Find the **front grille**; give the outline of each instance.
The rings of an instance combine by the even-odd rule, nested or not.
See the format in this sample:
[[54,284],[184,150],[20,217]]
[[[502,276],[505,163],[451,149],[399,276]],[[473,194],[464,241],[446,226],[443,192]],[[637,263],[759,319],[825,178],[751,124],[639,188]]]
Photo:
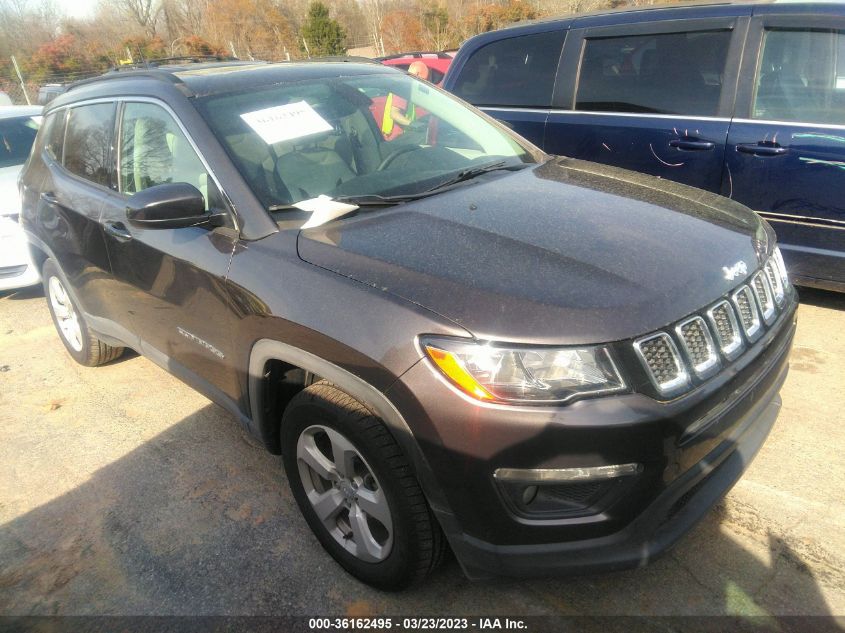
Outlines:
[[695,378],[700,381],[713,376],[723,364],[734,360],[763,335],[765,328],[775,323],[786,298],[786,277],[773,257],[751,277],[750,284],[743,284],[731,293],[729,299],[721,299],[704,311],[703,315],[696,314],[685,318],[668,331],[658,331],[635,340],[633,346],[657,392],[664,397],[679,395],[691,388]]

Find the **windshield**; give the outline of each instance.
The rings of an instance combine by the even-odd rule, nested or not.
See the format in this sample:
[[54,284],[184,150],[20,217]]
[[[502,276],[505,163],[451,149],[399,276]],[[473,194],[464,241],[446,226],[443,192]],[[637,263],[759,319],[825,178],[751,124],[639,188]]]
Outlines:
[[266,209],[278,208],[322,195],[334,198],[353,198],[365,196],[399,197],[417,195],[447,183],[464,180],[473,175],[476,168],[509,169],[537,161],[536,150],[522,145],[515,137],[440,90],[409,76],[381,74],[295,82],[254,90],[210,96],[198,100],[198,108]]
[[28,158],[41,120],[40,116],[13,117],[0,120],[0,168],[23,165]]

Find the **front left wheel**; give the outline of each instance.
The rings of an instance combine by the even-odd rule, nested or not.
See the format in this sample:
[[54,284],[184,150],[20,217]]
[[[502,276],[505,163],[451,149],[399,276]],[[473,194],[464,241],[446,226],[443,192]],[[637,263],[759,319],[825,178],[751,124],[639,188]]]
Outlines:
[[52,259],[46,259],[42,269],[42,278],[45,294],[53,321],[60,338],[71,357],[79,363],[86,366],[98,366],[117,359],[123,353],[124,348],[109,345],[96,338],[90,331],[76,300],[56,262]]
[[285,469],[294,496],[307,522],[325,549],[350,573],[368,584],[387,590],[399,590],[421,580],[440,562],[445,546],[443,536],[404,454],[383,423],[358,401],[328,382],[321,381],[304,389],[292,399],[285,411],[282,423],[282,450]]

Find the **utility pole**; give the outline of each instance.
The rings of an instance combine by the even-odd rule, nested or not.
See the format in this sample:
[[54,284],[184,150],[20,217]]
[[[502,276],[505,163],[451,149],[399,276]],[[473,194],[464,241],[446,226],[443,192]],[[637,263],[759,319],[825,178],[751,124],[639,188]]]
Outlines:
[[14,55],[12,55],[11,60],[13,64],[21,86],[27,105],[32,105],[26,89],[25,84],[20,71],[18,64]]

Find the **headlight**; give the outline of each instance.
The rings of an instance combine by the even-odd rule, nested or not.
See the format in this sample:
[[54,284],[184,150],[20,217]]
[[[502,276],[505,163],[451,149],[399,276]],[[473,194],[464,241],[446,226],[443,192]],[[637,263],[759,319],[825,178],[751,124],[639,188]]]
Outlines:
[[507,347],[500,344],[425,337],[421,339],[421,346],[437,369],[462,391],[481,401],[519,403],[560,403],[579,397],[616,392],[626,390],[625,383],[616,368],[609,352],[605,347],[550,348],[546,347]]
[[783,284],[784,289],[788,288],[789,284],[788,275],[786,267],[779,247],[775,247],[773,254],[774,259],[777,265],[778,270]]

